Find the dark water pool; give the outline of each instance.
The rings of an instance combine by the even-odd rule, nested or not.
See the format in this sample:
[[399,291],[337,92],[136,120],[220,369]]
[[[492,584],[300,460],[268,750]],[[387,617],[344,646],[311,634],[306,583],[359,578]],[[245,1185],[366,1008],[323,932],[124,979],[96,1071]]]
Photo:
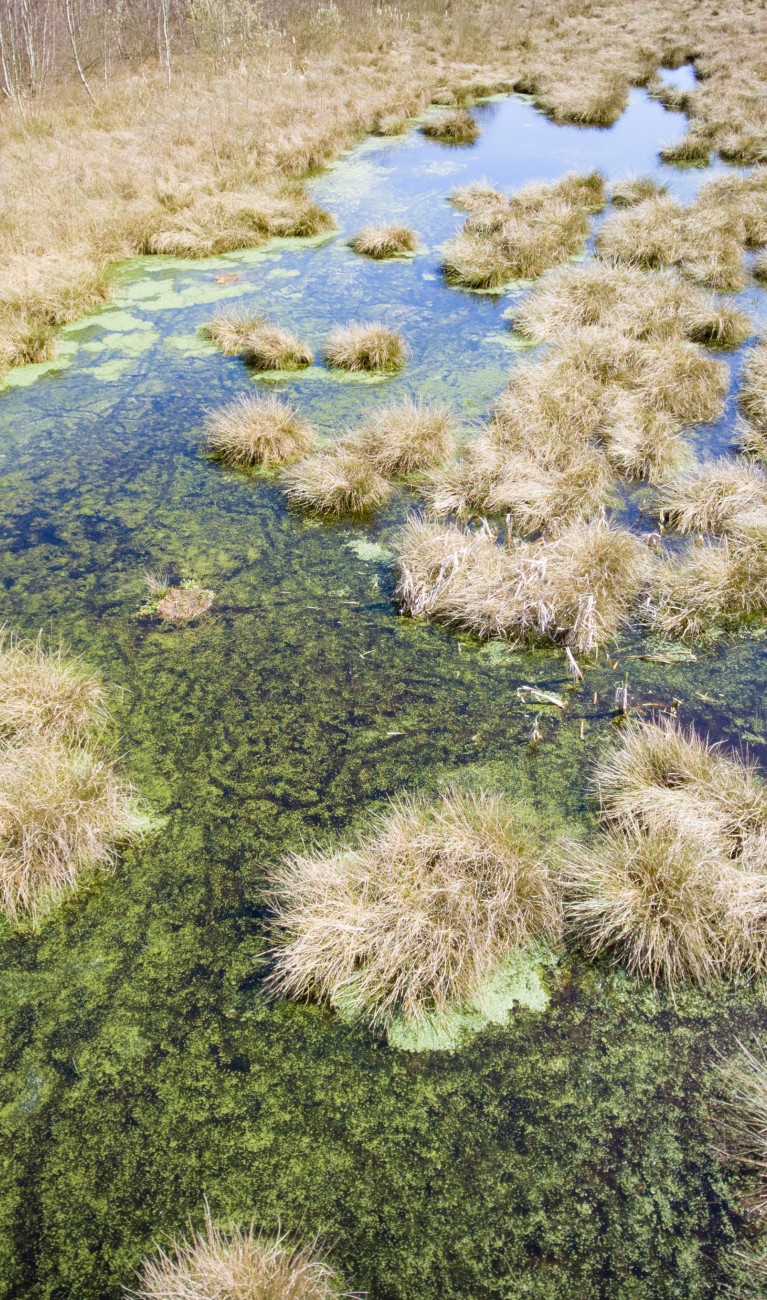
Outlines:
[[[223,301],[243,301],[295,329],[318,350],[330,327],[353,317],[380,318],[403,331],[413,356],[402,376],[384,381],[341,379],[318,366],[277,384],[331,437],[379,402],[404,393],[452,402],[468,422],[482,416],[519,356],[504,317],[510,298],[449,290],[438,275],[439,247],[464,219],[446,201],[450,188],[484,175],[503,188],[577,169],[656,171],[685,199],[711,173],[657,167],[658,146],[684,134],[685,122],[636,90],[625,116],[610,130],[555,128],[521,97],[479,106],[483,135],[471,149],[447,149],[420,136],[365,142],[311,185],[340,221],[336,237],[195,263],[149,258],[119,270],[116,305],[63,331],[65,364],[20,371],[0,400],[0,617],[22,631],[62,637],[125,693],[115,700],[126,768],[165,821],[153,840],[32,933],[2,939],[0,1295],[87,1300],[116,1296],[155,1236],[178,1230],[207,1196],[215,1214],[324,1232],[350,1282],[380,1300],[612,1300],[715,1297],[727,1276],[726,1252],[738,1227],[735,1185],[709,1154],[706,1123],[715,1055],[766,1022],[757,993],[730,985],[714,995],[655,996],[607,966],[569,957],[552,980],[547,1012],[520,1011],[455,1052],[403,1053],[318,1008],[275,1003],[264,994],[263,865],[304,837],[337,833],[396,791],[462,781],[518,791],[560,826],[592,816],[585,793],[588,768],[611,723],[615,688],[628,672],[634,704],[672,703],[717,737],[746,742],[767,758],[767,660],[756,635],[669,667],[632,658],[643,647],[629,637],[589,672],[564,716],[539,716],[543,739],[533,753],[525,740],[534,714],[516,695],[521,683],[563,688],[563,659],[553,651],[514,655],[397,616],[387,544],[412,503],[403,492],[371,526],[317,524],[285,509],[277,479],[228,473],[198,454],[203,411],[263,382],[206,346],[195,332]],[[145,570],[191,573],[217,592],[215,612],[198,626],[165,630],[138,617]],[[414,259],[374,264],[352,254],[343,241],[362,224],[393,218],[414,226],[422,243]],[[728,446],[734,411],[699,437],[700,445]],[[754,312],[764,312],[764,296],[742,296]],[[229,286],[214,283],[227,270],[242,278]]]

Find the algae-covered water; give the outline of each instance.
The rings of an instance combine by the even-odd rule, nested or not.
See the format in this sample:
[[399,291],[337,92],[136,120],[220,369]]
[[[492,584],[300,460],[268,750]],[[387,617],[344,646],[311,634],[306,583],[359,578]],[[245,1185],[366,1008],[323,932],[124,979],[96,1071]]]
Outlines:
[[[733,984],[714,994],[654,995],[605,962],[586,964],[573,952],[543,975],[544,993],[471,1025],[457,1050],[406,1051],[325,1009],[276,1001],[265,993],[264,865],[306,838],[334,836],[396,792],[456,782],[517,791],[557,828],[594,818],[585,790],[589,765],[613,722],[615,690],[628,673],[634,707],[679,703],[682,716],[767,758],[765,649],[756,634],[671,666],[634,658],[647,647],[629,636],[588,673],[564,712],[524,704],[518,686],[565,689],[564,660],[555,652],[517,654],[400,617],[392,600],[391,536],[413,502],[403,491],[371,525],[324,525],[285,508],[278,478],[228,472],[199,454],[204,410],[265,383],[205,345],[196,330],[227,299],[266,311],[318,349],[331,327],[352,317],[380,318],[404,332],[412,357],[402,375],[382,382],[339,377],[320,366],[275,383],[330,437],[394,394],[449,400],[469,423],[485,412],[519,356],[504,316],[511,299],[448,289],[438,275],[439,246],[464,219],[446,201],[451,187],[484,175],[503,188],[597,165],[610,177],[652,168],[685,198],[712,172],[657,168],[658,146],[684,134],[685,121],[635,91],[628,111],[610,131],[555,127],[519,96],[476,108],[484,133],[471,149],[447,149],[419,135],[365,142],[311,185],[338,218],[338,235],[195,263],[149,258],[118,270],[116,305],[64,330],[59,362],[17,372],[0,398],[1,618],[19,630],[62,638],[111,682],[124,766],[163,822],[146,844],[39,926],[2,937],[2,1096],[0,1295],[50,1300],[115,1298],[147,1250],[201,1214],[205,1195],[215,1216],[321,1233],[349,1284],[379,1300],[659,1300],[723,1295],[738,1221],[736,1183],[711,1156],[705,1114],[716,1085],[715,1058],[767,1023],[759,993]],[[217,593],[213,612],[197,624],[171,630],[139,616],[145,571],[192,575]],[[422,243],[414,258],[373,264],[352,254],[344,240],[362,224],[392,218],[414,226]],[[699,446],[728,446],[734,411],[699,437]],[[536,712],[542,739],[533,750],[526,740]],[[740,297],[764,315],[764,294]]]

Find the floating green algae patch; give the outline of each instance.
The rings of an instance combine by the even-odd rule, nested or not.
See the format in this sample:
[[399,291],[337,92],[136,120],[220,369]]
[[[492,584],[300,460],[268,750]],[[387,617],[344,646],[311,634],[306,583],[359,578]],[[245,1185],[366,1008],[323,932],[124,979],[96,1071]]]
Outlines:
[[545,969],[556,961],[552,953],[537,953],[512,955],[466,1006],[454,1008],[441,1016],[427,1015],[423,1022],[414,1024],[401,1017],[395,1018],[386,1033],[390,1047],[413,1052],[455,1050],[463,1046],[484,1028],[496,1025],[506,1025],[516,1006],[543,1012],[550,1002],[545,983]]
[[[641,989],[605,961],[589,967],[572,953],[521,996],[471,1027],[454,1050],[403,1050],[319,1007],[277,1001],[267,993],[266,866],[305,841],[336,839],[394,794],[464,781],[511,792],[568,827],[593,824],[586,774],[614,724],[614,692],[629,672],[632,708],[672,707],[719,740],[754,735],[757,756],[767,757],[767,666],[762,642],[744,637],[683,663],[638,659],[648,643],[628,634],[570,693],[567,709],[540,713],[538,745],[527,744],[536,709],[516,695],[521,684],[564,695],[569,683],[560,654],[509,652],[400,617],[393,599],[392,540],[414,499],[401,490],[365,531],[305,519],[285,506],[278,478],[229,472],[199,454],[204,411],[262,385],[238,362],[197,344],[213,304],[238,300],[299,332],[318,353],[332,326],[354,317],[382,318],[405,333],[413,353],[405,372],[380,387],[341,382],[320,367],[276,382],[328,438],[357,423],[377,402],[404,395],[452,402],[461,416],[484,415],[512,364],[499,303],[444,287],[433,254],[376,267],[343,248],[342,232],[401,212],[435,250],[463,219],[446,203],[447,186],[467,179],[470,158],[507,188],[536,174],[557,174],[613,148],[620,167],[648,165],[612,133],[559,129],[524,105],[525,119],[488,116],[482,140],[497,148],[490,164],[480,150],[450,163],[420,137],[368,148],[364,184],[347,158],[343,203],[330,192],[342,168],[315,183],[344,226],[336,241],[263,250],[202,265],[149,259],[120,273],[116,303],[63,336],[80,346],[69,367],[0,399],[0,617],[27,634],[50,628],[112,683],[124,765],[161,821],[150,840],[31,933],[3,933],[0,945],[0,1295],[18,1300],[116,1300],[143,1254],[201,1212],[205,1195],[215,1216],[324,1233],[349,1283],[378,1300],[715,1300],[730,1279],[727,1257],[739,1225],[736,1181],[711,1155],[706,1117],[718,1056],[767,1026],[760,991],[734,985],[706,995]],[[217,593],[215,606],[200,624],[172,628],[140,617],[145,573],[189,574]],[[669,119],[656,104],[642,123],[648,154],[669,134]],[[235,268],[241,282],[216,286],[214,273]]]

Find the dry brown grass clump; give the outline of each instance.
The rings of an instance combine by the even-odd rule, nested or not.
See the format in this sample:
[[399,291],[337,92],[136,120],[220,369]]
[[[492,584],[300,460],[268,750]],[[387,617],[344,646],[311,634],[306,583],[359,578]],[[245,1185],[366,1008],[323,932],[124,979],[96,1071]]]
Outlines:
[[241,355],[245,363],[253,369],[263,371],[301,369],[310,366],[313,360],[312,350],[292,333],[284,328],[261,322],[250,330],[244,340]]
[[598,517],[589,523],[576,522],[552,539],[500,546],[486,524],[477,532],[410,519],[397,540],[398,597],[410,614],[429,616],[483,636],[509,639],[513,644],[561,642],[584,654],[610,638],[629,619],[640,592],[650,577],[652,559],[648,549],[637,536]]
[[694,640],[718,630],[737,627],[745,621],[767,613],[767,549],[763,532],[745,533],[734,540],[726,536],[716,541],[706,541],[693,545],[679,558],[671,558],[659,565],[655,574],[645,615],[650,626],[665,636]]
[[215,592],[204,588],[193,579],[184,579],[178,584],[172,584],[167,576],[157,577],[147,573],[145,580],[145,584],[150,594],[147,602],[140,612],[160,619],[164,622],[175,624],[186,624],[200,617],[209,611],[215,598]]
[[201,327],[201,333],[211,341],[226,356],[236,356],[241,354],[251,332],[256,331],[263,325],[263,318],[259,315],[247,312],[240,308],[234,308],[220,313]]
[[701,136],[691,131],[679,140],[662,147],[660,151],[660,156],[663,162],[679,166],[707,166],[710,162],[712,145],[710,138]]
[[678,420],[667,412],[649,407],[640,394],[608,386],[604,394],[602,413],[597,432],[606,457],[615,471],[625,479],[655,482],[681,470],[692,459],[692,449],[683,434]]
[[750,354],[744,367],[741,389],[739,395],[739,403],[746,416],[752,421],[758,430],[767,432],[767,343],[761,343]]
[[224,407],[210,413],[206,421],[206,446],[211,454],[230,466],[270,465],[287,461],[310,450],[316,438],[311,426],[297,416],[291,404],[275,396],[243,395]]
[[685,277],[723,291],[741,290],[746,282],[743,255],[747,240],[744,218],[733,208],[698,203],[686,208],[667,195],[647,199],[625,210],[613,213],[605,222],[596,238],[597,253],[603,259],[651,269],[676,267]]
[[437,115],[424,124],[421,128],[423,134],[442,143],[455,146],[473,143],[481,133],[479,125],[474,117],[465,109],[447,110]]
[[278,940],[272,984],[280,992],[299,997],[314,996],[351,1008],[375,1022],[388,1019],[396,1010],[412,1020],[467,1002],[508,956],[541,941],[557,942],[560,932],[560,904],[550,872],[550,852],[527,811],[505,796],[453,790],[430,802],[416,798],[399,798],[353,842],[335,849],[290,854],[273,874],[274,926]]
[[417,235],[409,227],[392,225],[369,226],[357,233],[349,242],[351,247],[356,252],[378,260],[411,253],[415,251],[418,242]]
[[68,659],[61,649],[45,651],[40,638],[32,646],[6,634],[0,642],[0,900],[0,908],[12,919],[24,913],[34,914],[76,889],[84,874],[114,862],[117,846],[137,840],[146,828],[131,787],[121,779],[101,745],[101,736],[108,719],[103,686],[77,659]]
[[340,440],[333,448],[299,460],[286,471],[286,496],[290,502],[321,514],[334,515],[348,514],[363,515],[374,511],[386,503],[391,493],[392,485],[371,463],[354,440]]
[[767,954],[767,822],[767,794],[753,767],[665,720],[659,725],[627,726],[618,746],[606,752],[594,777],[607,830],[595,844],[570,846],[564,868],[569,920],[594,951],[610,950],[634,972],[653,981],[706,983],[733,971],[753,976],[763,971]]
[[381,406],[368,417],[357,435],[357,442],[363,455],[383,474],[401,475],[432,468],[448,459],[453,452],[457,433],[454,417],[448,407],[441,405],[429,405],[410,399]]
[[260,316],[236,308],[221,313],[202,327],[202,331],[219,349],[226,356],[241,356],[252,368],[263,371],[297,369],[311,365],[314,357],[311,349],[290,332],[267,322]]
[[713,421],[721,415],[729,382],[729,373],[725,364],[705,355],[700,349],[682,340],[671,338],[659,344],[631,339],[616,331],[594,327],[582,329],[567,340],[559,351],[559,363],[576,375],[579,371],[604,384],[617,384],[638,395],[647,406],[667,413],[684,422]]
[[404,366],[408,353],[407,346],[399,334],[379,322],[351,322],[347,327],[338,327],[329,337],[323,351],[323,357],[329,366],[352,371],[392,372]]
[[107,722],[106,693],[99,679],[78,659],[67,655],[62,648],[45,650],[41,636],[31,645],[0,628],[0,736],[40,734],[66,741],[81,742],[101,730]]
[[334,1270],[318,1256],[316,1241],[307,1247],[299,1245],[281,1231],[271,1237],[256,1231],[253,1223],[247,1230],[233,1225],[226,1231],[214,1224],[206,1202],[204,1230],[200,1233],[190,1225],[188,1238],[173,1239],[169,1250],[158,1248],[156,1254],[143,1260],[138,1273],[138,1289],[126,1292],[134,1300],[341,1300],[340,1282]]
[[553,122],[583,126],[609,127],[614,124],[627,106],[629,93],[629,83],[626,76],[617,71],[608,71],[596,77],[585,69],[576,66],[568,68],[567,75],[548,79],[537,96],[537,101]]
[[589,175],[569,174],[553,184],[532,183],[508,198],[481,183],[455,192],[453,202],[469,211],[463,230],[445,246],[442,265],[449,282],[471,288],[497,288],[514,279],[535,277],[581,250],[588,230],[588,213],[604,205],[604,180],[597,172]]
[[192,258],[206,258],[241,249],[258,247],[271,237],[310,237],[336,229],[335,219],[315,202],[302,185],[290,181],[240,193],[225,191],[215,195],[203,195],[189,203],[169,204],[171,210],[156,220],[159,228],[149,228],[143,239],[139,236],[142,252]]
[[612,264],[596,261],[584,265],[559,267],[547,273],[516,312],[513,327],[527,338],[555,341],[572,332],[595,326],[618,331],[630,338],[656,342],[671,338],[680,338],[722,347],[737,346],[753,333],[751,322],[734,304],[717,301],[681,280],[673,271],[649,272],[624,264]]
[[654,494],[652,506],[654,513],[680,533],[709,532],[736,535],[751,531],[764,530],[767,537],[767,471],[749,461],[740,459],[703,461],[674,479],[661,485]]
[[649,175],[629,175],[611,184],[610,196],[613,206],[617,208],[630,207],[647,199],[661,196],[667,192],[667,187]]
[[56,350],[53,327],[72,321],[111,299],[114,289],[104,267],[86,258],[50,256],[36,261],[31,261],[16,270],[13,283],[6,284],[0,291],[0,377],[7,370],[20,365],[53,360]]
[[[718,1154],[730,1162],[740,1164],[748,1175],[749,1185],[743,1201],[744,1209],[754,1215],[763,1216],[767,1210],[767,1059],[761,1044],[752,1052],[741,1043],[738,1054],[721,1069],[727,1096],[718,1105],[716,1115],[719,1143]],[[746,1256],[740,1256],[761,1277],[767,1276],[767,1262]]]

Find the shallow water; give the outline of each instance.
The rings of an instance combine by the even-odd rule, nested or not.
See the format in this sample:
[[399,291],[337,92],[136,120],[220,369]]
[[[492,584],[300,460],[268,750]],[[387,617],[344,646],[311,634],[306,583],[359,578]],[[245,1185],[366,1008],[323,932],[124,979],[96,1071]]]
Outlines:
[[[518,685],[565,688],[563,659],[555,652],[515,654],[397,616],[387,544],[413,501],[403,491],[371,526],[318,524],[285,508],[277,479],[227,472],[198,453],[203,411],[265,382],[293,397],[328,437],[395,393],[450,400],[469,422],[485,412],[519,353],[504,318],[511,299],[447,288],[438,274],[439,246],[464,220],[446,201],[450,188],[484,175],[504,188],[574,169],[657,171],[685,199],[713,172],[658,167],[657,148],[684,133],[686,122],[636,91],[622,120],[609,130],[554,127],[521,97],[478,107],[484,134],[471,149],[446,149],[415,132],[400,140],[368,140],[311,185],[339,220],[340,233],[327,241],[290,241],[201,264],[151,258],[121,269],[115,306],[65,330],[67,363],[0,397],[2,619],[31,634],[41,627],[64,639],[126,693],[114,700],[126,768],[166,823],[153,840],[31,934],[3,941],[2,1101],[8,1140],[2,1192],[0,1295],[85,1300],[116,1295],[155,1235],[180,1229],[207,1196],[216,1214],[325,1231],[350,1282],[378,1299],[714,1297],[737,1222],[733,1180],[710,1158],[705,1121],[714,1055],[767,1020],[757,994],[731,986],[714,995],[654,996],[609,967],[568,957],[550,981],[548,1011],[521,1009],[456,1052],[403,1053],[318,1008],[275,1003],[264,994],[263,865],[307,837],[337,833],[396,791],[458,781],[513,790],[534,802],[556,828],[594,816],[585,797],[587,769],[612,722],[615,689],[628,671],[634,705],[672,704],[719,738],[747,742],[767,760],[766,659],[757,635],[667,668],[631,657],[645,648],[630,637],[588,673],[566,712],[539,709],[540,745],[526,744],[535,711],[518,699]],[[404,332],[412,357],[403,375],[384,381],[337,376],[319,366],[275,384],[216,354],[194,333],[223,300],[267,311],[318,349],[332,325],[354,317],[381,318]],[[145,570],[191,573],[218,593],[213,615],[188,629],[167,630],[138,617]],[[422,242],[415,258],[374,264],[353,254],[343,241],[363,224],[392,218],[414,226]],[[732,414],[699,444],[729,445]],[[215,285],[224,270],[239,272],[239,284]],[[764,293],[748,300],[764,313]]]

